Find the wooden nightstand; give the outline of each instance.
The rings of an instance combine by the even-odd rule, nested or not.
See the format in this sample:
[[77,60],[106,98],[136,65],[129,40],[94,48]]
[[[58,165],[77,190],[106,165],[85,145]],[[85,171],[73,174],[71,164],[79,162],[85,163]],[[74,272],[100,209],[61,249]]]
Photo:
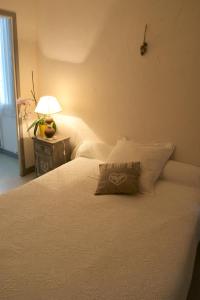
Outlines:
[[71,138],[59,138],[50,140],[37,137],[33,137],[34,147],[35,162],[35,166],[36,176],[39,176],[44,174],[48,172],[69,161],[71,153],[69,139]]

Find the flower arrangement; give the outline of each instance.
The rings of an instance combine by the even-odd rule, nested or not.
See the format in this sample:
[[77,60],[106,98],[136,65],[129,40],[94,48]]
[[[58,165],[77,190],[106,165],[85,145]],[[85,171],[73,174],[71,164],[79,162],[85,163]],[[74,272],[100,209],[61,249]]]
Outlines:
[[30,118],[32,114],[32,104],[33,104],[35,108],[37,106],[37,102],[35,90],[34,77],[34,73],[32,70],[32,88],[31,90],[32,98],[21,98],[21,97],[17,99],[16,104],[17,102],[17,107],[19,107],[19,116],[24,120],[25,120]]
[[20,98],[22,97],[18,98],[16,102],[18,107],[19,107],[19,115],[23,120],[28,119],[31,114],[32,114],[31,110],[31,106],[33,99],[29,98]]
[[[30,118],[33,113],[33,110],[32,105],[33,107],[33,104],[35,109],[38,103],[35,91],[34,74],[33,70],[32,72],[32,88],[30,92],[31,92],[32,98],[21,98],[17,99],[17,105],[19,108],[19,116],[24,120],[26,120]],[[28,127],[27,131],[30,131],[30,129],[34,128],[34,135],[36,136],[38,128],[40,128],[40,132],[41,136],[44,136],[45,127],[50,126],[56,131],[56,126],[55,122],[51,119],[45,118],[44,116],[42,117],[37,113],[38,118],[32,122],[32,124]]]
[[[45,117],[40,117],[42,118],[37,119],[28,127],[27,131],[28,131],[32,128],[34,127],[34,134],[36,137],[36,134],[39,126],[41,129],[42,124],[43,125],[45,126],[46,124]],[[43,136],[44,134],[45,133],[40,134]],[[44,131],[45,127],[44,129],[41,130]]]
[[[37,104],[37,100],[35,90],[34,76],[34,72],[32,70],[32,88],[30,92],[31,92],[32,98],[21,98],[21,97],[17,99],[17,105],[19,108],[19,116],[24,120],[28,120],[33,114],[33,107],[36,108]],[[44,122],[44,118],[40,118],[39,114],[38,117],[28,128],[27,131],[34,127],[34,135],[36,135],[39,124],[45,123]]]

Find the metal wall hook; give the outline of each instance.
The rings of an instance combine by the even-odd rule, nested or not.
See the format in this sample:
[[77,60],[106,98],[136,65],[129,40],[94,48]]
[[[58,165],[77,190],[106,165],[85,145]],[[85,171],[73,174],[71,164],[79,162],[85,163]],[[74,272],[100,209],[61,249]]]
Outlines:
[[144,38],[143,43],[140,48],[140,52],[142,56],[147,52],[148,48],[148,43],[146,41],[146,35],[147,29],[147,25],[146,23],[144,34]]

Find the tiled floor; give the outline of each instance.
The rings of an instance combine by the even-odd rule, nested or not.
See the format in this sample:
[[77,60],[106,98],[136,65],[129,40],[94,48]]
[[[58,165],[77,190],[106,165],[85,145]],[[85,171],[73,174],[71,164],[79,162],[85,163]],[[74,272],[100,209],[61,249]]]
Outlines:
[[0,194],[5,192],[16,187],[25,183],[31,180],[35,177],[35,174],[33,173],[24,177],[19,176],[19,169],[18,160],[14,158],[8,156],[4,154],[0,153]]

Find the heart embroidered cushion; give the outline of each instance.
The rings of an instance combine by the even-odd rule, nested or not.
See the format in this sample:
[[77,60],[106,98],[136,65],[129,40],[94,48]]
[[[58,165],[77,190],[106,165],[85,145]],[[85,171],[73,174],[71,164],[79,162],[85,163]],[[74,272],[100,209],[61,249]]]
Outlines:
[[96,192],[95,193],[96,195],[111,194],[136,194],[139,190],[140,163],[141,162],[132,162],[128,163],[120,163],[104,164],[100,164],[99,167],[100,175]]
[[118,162],[119,163],[130,161],[140,161],[141,165],[140,188],[140,192],[150,192],[152,189],[156,181],[159,177],[166,163],[172,154],[174,150],[174,145],[170,143],[164,143],[144,144],[140,144],[130,140],[119,140],[116,145],[111,152],[107,160],[108,163],[114,163]]

